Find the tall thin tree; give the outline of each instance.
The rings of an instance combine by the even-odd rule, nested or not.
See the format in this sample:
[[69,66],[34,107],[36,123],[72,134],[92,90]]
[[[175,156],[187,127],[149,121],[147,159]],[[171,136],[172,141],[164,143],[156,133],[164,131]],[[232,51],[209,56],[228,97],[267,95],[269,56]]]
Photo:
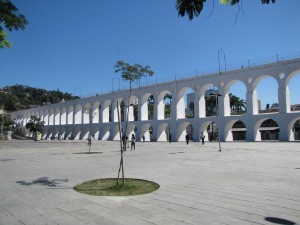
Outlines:
[[[125,129],[124,134],[121,134],[121,128],[119,125],[119,131],[122,137],[127,135],[128,122],[129,118],[129,113],[130,101],[132,93],[132,82],[137,81],[139,81],[142,77],[149,76],[153,76],[154,72],[152,71],[150,66],[143,66],[139,64],[130,65],[130,64],[121,60],[118,60],[115,65],[115,73],[120,73],[121,77],[124,81],[129,81],[130,83],[130,90],[128,99],[127,104],[127,116]],[[119,170],[118,174],[118,178],[119,178],[120,170],[122,169],[123,182],[123,186],[125,185],[124,172],[124,167],[123,154],[121,154],[121,158]],[[127,141],[125,137],[125,146],[127,145]],[[119,105],[118,103],[117,108],[119,110]],[[123,153],[122,148],[121,146],[121,153]],[[118,119],[119,117],[119,111],[118,112]]]

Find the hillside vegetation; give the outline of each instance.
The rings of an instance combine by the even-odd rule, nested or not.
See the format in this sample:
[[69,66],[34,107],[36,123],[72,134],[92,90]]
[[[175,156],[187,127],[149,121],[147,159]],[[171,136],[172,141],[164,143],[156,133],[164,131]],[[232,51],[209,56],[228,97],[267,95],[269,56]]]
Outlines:
[[0,105],[4,110],[9,112],[13,111],[26,109],[38,106],[49,104],[58,103],[62,101],[66,101],[80,98],[78,96],[74,96],[70,93],[64,93],[58,90],[54,90],[50,91],[43,89],[26,86],[17,84],[13,86],[7,86],[0,90]]

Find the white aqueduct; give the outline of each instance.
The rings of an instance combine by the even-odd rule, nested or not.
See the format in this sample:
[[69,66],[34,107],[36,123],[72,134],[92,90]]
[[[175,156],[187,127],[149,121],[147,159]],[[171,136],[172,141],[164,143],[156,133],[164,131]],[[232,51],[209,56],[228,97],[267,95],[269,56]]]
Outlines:
[[[133,89],[128,110],[128,127],[127,134],[135,133],[138,141],[144,136],[146,140],[167,141],[170,133],[173,141],[183,141],[188,131],[192,137],[193,141],[199,141],[201,132],[207,135],[209,124],[218,122],[218,116],[206,116],[205,94],[209,87],[216,86],[220,95],[219,100],[219,113],[220,137],[221,141],[234,141],[233,126],[238,120],[242,122],[246,131],[245,140],[250,141],[261,141],[261,124],[267,120],[274,120],[277,124],[279,132],[278,141],[295,141],[294,125],[300,118],[300,111],[291,111],[290,104],[289,84],[292,78],[300,73],[300,58],[262,65],[223,72],[166,82]],[[11,113],[12,118],[16,121],[18,130],[29,136],[25,126],[31,115],[36,115],[45,122],[45,128],[42,138],[59,137],[63,139],[72,139],[77,140],[86,139],[90,132],[99,140],[119,140],[118,115],[117,102],[128,102],[129,90],[123,90],[105,94],[28,109]],[[259,113],[258,99],[256,89],[261,80],[267,77],[273,77],[277,82],[277,88],[279,109],[277,112]],[[232,85],[237,82],[241,82],[245,86],[246,108],[246,113],[239,115],[232,115],[230,110],[229,91]],[[186,118],[185,114],[186,106],[184,95],[189,88],[194,92],[194,118]],[[171,115],[165,119],[164,109],[165,105],[164,98],[168,92],[172,95]],[[148,112],[148,100],[151,95],[155,98],[153,118],[149,119]],[[137,103],[138,115],[135,120],[132,103]],[[122,121],[123,128],[126,122]]]

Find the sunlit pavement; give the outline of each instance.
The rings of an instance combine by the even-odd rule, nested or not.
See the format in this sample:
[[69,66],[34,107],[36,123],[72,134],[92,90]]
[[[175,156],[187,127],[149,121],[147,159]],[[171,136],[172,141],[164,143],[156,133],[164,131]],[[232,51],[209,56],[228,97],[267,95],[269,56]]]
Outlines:
[[93,154],[85,154],[89,149],[86,141],[49,141],[36,142],[30,141],[0,141],[0,225],[20,224],[24,225],[43,224],[77,225],[86,224],[237,224],[300,224],[300,143],[267,142],[255,143],[244,142],[222,143],[222,152],[218,152],[218,143],[206,143],[203,147],[200,142],[195,143],[191,142],[188,146],[183,142],[173,143],[137,142],[135,151],[127,150],[124,154],[125,177],[152,180],[160,185],[160,189],[152,193],[138,196],[124,197],[101,197],[85,195],[74,191],[73,186],[84,181],[100,178],[117,177],[120,159],[120,142],[93,141],[91,150]]

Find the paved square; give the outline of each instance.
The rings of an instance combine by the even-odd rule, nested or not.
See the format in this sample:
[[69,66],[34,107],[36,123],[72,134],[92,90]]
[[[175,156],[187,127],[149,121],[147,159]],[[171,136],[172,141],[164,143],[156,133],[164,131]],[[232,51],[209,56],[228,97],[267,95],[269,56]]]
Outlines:
[[73,191],[72,186],[87,180],[102,178],[116,177],[120,159],[119,142],[94,141],[92,145],[92,152],[102,152],[98,154],[80,154],[88,151],[87,143],[82,141],[8,141],[0,143],[0,225],[20,224],[33,225],[55,224],[66,225],[97,224],[246,224],[300,224],[300,143],[265,142],[257,143],[246,142],[232,143],[222,143],[223,152],[218,152],[218,143],[207,143],[203,146],[199,143],[190,143],[187,147],[186,143],[137,143],[136,151],[126,151],[124,156],[125,172],[126,177],[145,179],[157,182],[161,187],[155,192],[145,195],[126,197],[101,197],[84,195]]

